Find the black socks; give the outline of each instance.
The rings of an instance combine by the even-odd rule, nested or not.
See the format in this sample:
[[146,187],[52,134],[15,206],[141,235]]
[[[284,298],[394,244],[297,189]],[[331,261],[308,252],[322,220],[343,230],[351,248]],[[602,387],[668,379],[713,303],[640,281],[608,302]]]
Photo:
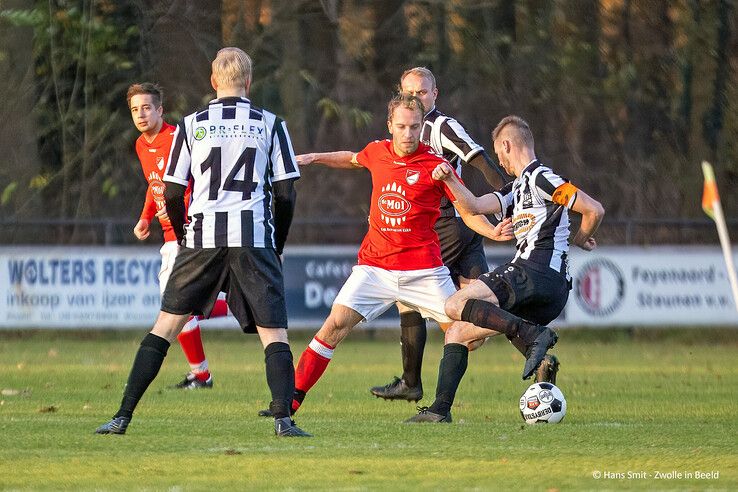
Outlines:
[[449,413],[455,397],[455,394],[467,368],[469,350],[465,345],[454,343],[450,343],[444,346],[444,353],[440,363],[438,380],[436,392],[435,400],[429,408],[431,412],[444,416]]
[[460,320],[469,322],[477,326],[494,330],[504,334],[511,340],[516,337],[520,337],[525,345],[530,345],[541,331],[540,327],[508,312],[493,303],[477,299],[470,299],[466,301]]
[[423,359],[424,349],[426,343],[427,335],[426,323],[420,314],[414,311],[400,313],[401,339],[401,346],[403,369],[403,379],[409,387],[415,387],[421,384],[421,371]]
[[125,389],[120,408],[115,417],[120,416],[130,418],[140,399],[150,384],[155,378],[159,371],[169,348],[170,344],[167,340],[149,332],[144,338],[141,343],[133,363]]
[[293,397],[295,381],[293,359],[290,347],[287,343],[281,342],[273,342],[264,349],[267,383],[270,389],[272,397],[272,401],[269,408],[276,419],[282,418],[290,416],[290,409]]

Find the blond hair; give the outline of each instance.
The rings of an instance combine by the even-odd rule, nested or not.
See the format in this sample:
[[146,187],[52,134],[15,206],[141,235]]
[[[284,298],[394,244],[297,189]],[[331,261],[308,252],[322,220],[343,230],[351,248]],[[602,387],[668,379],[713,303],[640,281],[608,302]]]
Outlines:
[[218,85],[228,87],[243,87],[250,84],[252,76],[252,61],[248,54],[239,48],[233,47],[228,47],[220,49],[212,63],[212,73]]
[[510,131],[515,132],[510,137],[517,145],[532,148],[534,147],[534,140],[532,132],[528,123],[520,117],[515,115],[509,115],[502,119],[493,130],[492,135],[493,142],[497,139],[504,130],[509,127]]
[[388,121],[392,122],[393,114],[396,108],[402,107],[419,112],[421,120],[422,121],[425,113],[425,109],[420,99],[415,96],[404,94],[397,94],[388,102]]

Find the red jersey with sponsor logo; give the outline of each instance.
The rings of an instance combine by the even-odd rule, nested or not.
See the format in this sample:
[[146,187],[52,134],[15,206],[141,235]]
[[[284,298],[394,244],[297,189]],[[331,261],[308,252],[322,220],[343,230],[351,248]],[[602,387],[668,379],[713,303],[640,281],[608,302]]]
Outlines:
[[[164,122],[160,131],[151,143],[147,142],[143,134],[136,140],[136,149],[142,168],[143,172],[148,184],[144,206],[140,218],[151,222],[157,211],[165,206],[164,190],[165,186],[162,179],[167,167],[167,162],[172,144],[175,127]],[[176,241],[176,236],[169,220],[160,221],[165,241]],[[185,204],[188,205],[190,201],[191,185],[187,189],[185,195]]]
[[373,186],[369,219],[369,230],[363,241],[359,251],[359,264],[374,266],[389,270],[417,270],[443,266],[439,241],[434,225],[440,214],[439,210],[441,198],[447,196],[452,202],[456,199],[444,183],[433,179],[431,173],[438,164],[447,161],[422,142],[414,153],[403,157],[397,156],[389,139],[370,143],[356,157],[357,162],[371,172]]

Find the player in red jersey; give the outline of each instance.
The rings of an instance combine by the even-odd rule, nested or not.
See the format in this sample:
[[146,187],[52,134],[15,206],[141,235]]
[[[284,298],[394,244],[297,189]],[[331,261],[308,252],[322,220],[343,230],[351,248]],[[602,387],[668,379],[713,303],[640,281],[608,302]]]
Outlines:
[[[133,232],[139,240],[144,240],[150,236],[150,224],[155,216],[159,220],[164,236],[164,243],[160,250],[162,259],[161,268],[158,276],[161,293],[166,285],[179,249],[175,232],[166,214],[164,194],[165,186],[161,178],[166,170],[175,128],[163,120],[162,89],[155,84],[150,83],[132,84],[127,91],[127,99],[132,118],[136,127],[141,133],[136,142],[136,151],[148,184],[143,210]],[[203,348],[199,323],[197,317],[191,317],[177,338],[192,369],[176,387],[185,389],[212,388],[213,382]],[[211,317],[226,316],[227,306],[224,300],[218,300]],[[189,203],[191,189],[188,187],[185,196],[185,203]]]
[[[443,310],[444,300],[457,291],[448,270],[443,264],[438,236],[433,227],[438,217],[441,198],[456,199],[445,184],[432,178],[432,172],[436,165],[448,162],[419,140],[424,111],[421,101],[415,96],[397,95],[388,104],[388,127],[393,139],[372,142],[356,155],[350,152],[335,152],[315,155],[312,161],[338,168],[366,168],[371,172],[373,188],[369,218],[369,230],[359,250],[358,263],[335,299],[329,316],[302,355],[296,368],[295,393],[292,410],[298,410],[306,394],[322,375],[331,359],[335,348],[359,321],[374,319],[398,302],[439,322],[444,329],[452,323]],[[475,230],[493,239],[507,240],[513,237],[509,221],[494,227],[482,216],[465,214],[464,219]]]

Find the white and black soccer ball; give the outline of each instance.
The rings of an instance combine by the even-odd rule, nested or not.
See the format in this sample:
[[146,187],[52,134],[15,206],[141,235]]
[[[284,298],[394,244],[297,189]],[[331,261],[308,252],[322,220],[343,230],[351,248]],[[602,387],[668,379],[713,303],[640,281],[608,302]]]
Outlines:
[[567,404],[564,396],[561,390],[556,386],[550,383],[544,382],[534,384],[530,385],[520,398],[519,404],[521,416],[527,424],[550,423],[558,423],[566,416]]

